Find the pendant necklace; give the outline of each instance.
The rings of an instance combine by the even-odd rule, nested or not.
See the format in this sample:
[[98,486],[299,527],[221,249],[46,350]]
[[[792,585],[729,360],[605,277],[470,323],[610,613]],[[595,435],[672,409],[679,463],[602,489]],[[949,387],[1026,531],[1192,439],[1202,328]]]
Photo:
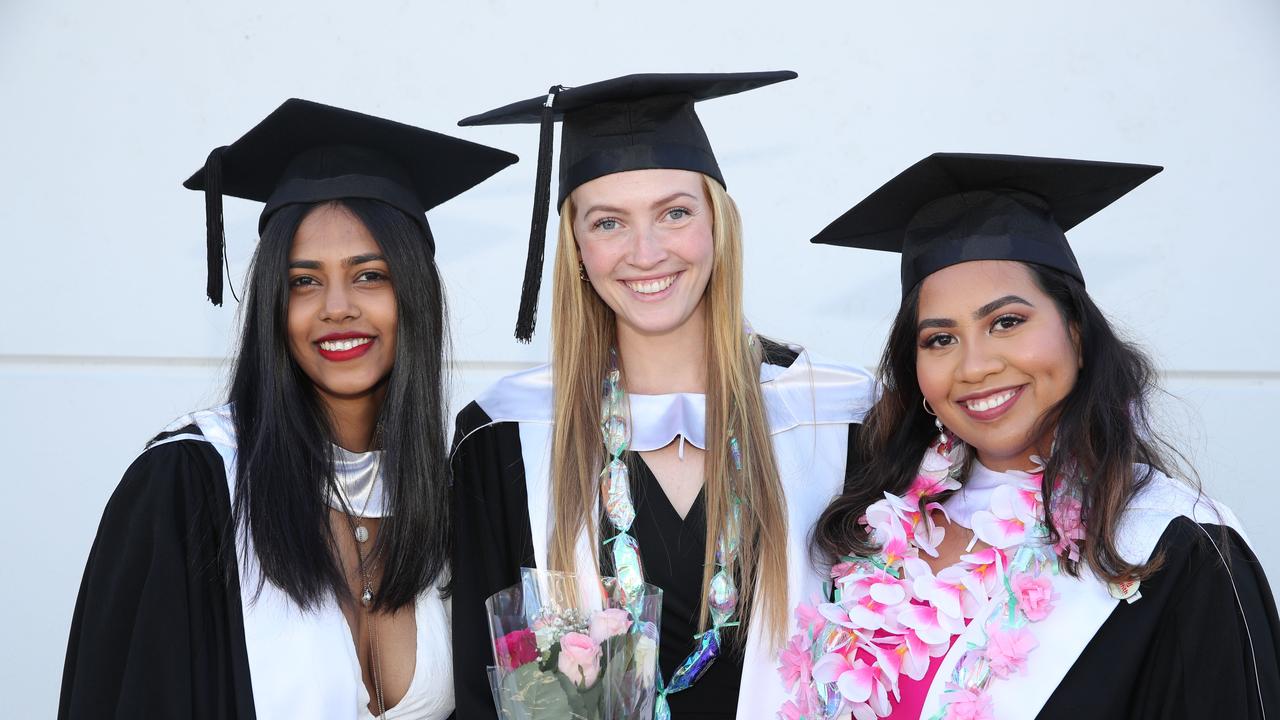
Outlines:
[[[337,484],[341,494],[349,527],[356,542],[355,546],[361,580],[362,590],[359,600],[365,611],[369,628],[370,646],[371,678],[373,682],[377,712],[375,716],[381,720],[385,718],[386,712],[385,702],[381,679],[380,654],[376,618],[371,608],[374,598],[373,587],[363,547],[370,537],[369,529],[362,522],[375,492],[381,489],[377,481],[380,475],[381,467],[381,455],[375,455],[374,484],[359,514],[355,514],[344,484],[339,480]],[[380,435],[380,430],[375,436]]]

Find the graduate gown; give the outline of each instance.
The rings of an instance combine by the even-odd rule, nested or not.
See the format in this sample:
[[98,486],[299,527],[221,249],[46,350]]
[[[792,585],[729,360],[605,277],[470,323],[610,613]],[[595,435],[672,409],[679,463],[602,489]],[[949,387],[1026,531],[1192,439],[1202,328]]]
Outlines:
[[[1148,483],[1131,502],[1117,530],[1117,548],[1130,563],[1158,559],[1160,568],[1140,583],[1131,598],[1083,568],[1079,579],[1063,574],[1052,577],[1053,609],[1045,619],[1026,625],[1038,644],[1027,654],[1025,670],[993,679],[989,687],[994,720],[1158,719],[1251,719],[1280,716],[1280,624],[1265,575],[1231,511],[1155,470]],[[895,707],[889,718],[934,718],[948,699],[947,684],[958,661],[969,647],[985,645],[982,620],[999,608],[1000,593],[954,638],[950,651],[932,663],[935,673],[923,688],[902,676],[904,699],[910,697],[910,709]],[[976,465],[964,488],[944,504],[953,522],[968,528],[971,510],[987,508],[985,498],[965,507],[964,494],[978,495],[1017,478]],[[1135,471],[1146,475],[1148,467],[1138,465]]]
[[[548,367],[542,367],[502,380],[459,413],[455,436],[454,469],[455,548],[453,581],[455,694],[460,719],[495,717],[485,667],[494,663],[484,603],[489,596],[518,582],[520,567],[545,567],[549,517],[548,451],[551,395]],[[864,371],[816,362],[796,349],[768,343],[760,377],[789,512],[789,591],[794,598],[819,593],[824,579],[809,562],[806,537],[824,506],[841,491],[862,418],[871,401],[873,382]],[[638,453],[628,452],[636,517],[632,530],[638,541],[647,582],[664,588],[658,666],[666,679],[693,648],[700,604],[706,525],[702,494],[682,520]],[[744,639],[731,628],[725,631],[726,649],[694,687],[669,696],[673,719],[684,720],[764,717],[760,709],[781,698],[784,692],[773,670],[775,655],[753,631]],[[680,435],[692,440],[702,439],[701,396],[630,396],[634,436],[658,432],[658,448]],[[586,540],[579,542],[578,573],[594,573]],[[662,429],[638,427],[646,421],[664,425]]]
[[[128,469],[105,510],[87,565],[75,608],[62,681],[59,718],[227,718],[356,720],[368,717],[366,692],[349,627],[334,599],[304,613],[269,581],[261,586],[251,540],[232,530],[230,500],[234,493],[235,437],[228,406],[188,415],[155,439]],[[387,715],[416,720],[442,720],[453,711],[448,608],[436,588],[421,594],[415,606],[418,644],[414,675],[405,697]]]

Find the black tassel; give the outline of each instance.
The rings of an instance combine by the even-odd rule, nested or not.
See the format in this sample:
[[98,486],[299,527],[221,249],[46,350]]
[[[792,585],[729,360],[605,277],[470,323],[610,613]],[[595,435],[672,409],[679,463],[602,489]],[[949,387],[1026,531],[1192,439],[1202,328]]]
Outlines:
[[216,306],[223,305],[223,271],[224,241],[222,187],[222,156],[227,147],[223,146],[214,149],[208,156],[204,169],[204,183],[207,237],[206,241],[207,261],[207,277],[206,294],[211,303]]
[[516,340],[529,344],[534,333],[545,250],[545,240],[550,198],[550,180],[554,131],[554,99],[564,87],[557,85],[550,88],[542,110],[539,141],[539,150],[532,221],[519,311],[515,333]]

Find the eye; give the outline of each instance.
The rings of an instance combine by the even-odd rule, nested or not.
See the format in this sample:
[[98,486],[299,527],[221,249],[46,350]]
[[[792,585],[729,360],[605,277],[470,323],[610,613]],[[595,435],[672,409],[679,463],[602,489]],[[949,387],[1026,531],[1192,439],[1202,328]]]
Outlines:
[[693,214],[689,209],[682,207],[678,207],[668,210],[666,215],[669,220],[677,221],[685,219],[689,217]]
[[298,276],[295,276],[289,279],[288,287],[296,289],[308,286],[318,285],[318,281],[314,277],[307,275],[302,275]]
[[943,333],[939,332],[925,337],[920,343],[921,348],[941,348],[949,346],[956,342],[956,338],[952,335],[948,333]]
[[616,218],[610,217],[606,217],[595,221],[592,225],[592,229],[609,232],[615,230],[619,226],[619,222]]
[[381,282],[389,280],[389,276],[384,272],[380,270],[366,270],[359,273],[355,279],[359,282],[363,282],[370,283]]
[[1025,318],[1015,314],[1005,314],[995,319],[992,324],[992,330],[1010,330],[1025,322]]

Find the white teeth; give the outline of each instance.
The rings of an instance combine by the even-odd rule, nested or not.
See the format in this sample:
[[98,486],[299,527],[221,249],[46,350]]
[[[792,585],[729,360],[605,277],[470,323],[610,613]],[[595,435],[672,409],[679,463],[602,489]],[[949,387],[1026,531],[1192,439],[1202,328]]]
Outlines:
[[965,403],[969,410],[980,412],[986,411],[1000,406],[1009,401],[1016,393],[1016,389],[985,397],[968,401]]
[[372,342],[372,338],[366,337],[356,338],[340,340],[323,341],[319,343],[319,347],[325,351],[336,352],[349,350]]
[[673,274],[660,279],[655,280],[634,282],[630,281],[624,281],[627,286],[635,292],[643,294],[652,294],[660,292],[668,288],[674,281],[677,275]]

